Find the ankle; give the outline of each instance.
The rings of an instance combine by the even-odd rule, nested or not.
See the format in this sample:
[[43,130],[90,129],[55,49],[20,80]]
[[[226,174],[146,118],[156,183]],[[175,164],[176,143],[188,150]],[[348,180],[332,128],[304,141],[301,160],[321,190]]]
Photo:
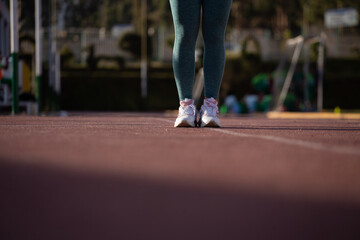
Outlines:
[[209,107],[213,107],[218,105],[218,103],[216,99],[212,97],[210,98],[205,98],[204,101],[204,105],[208,106]]
[[185,98],[185,99],[180,101],[180,105],[185,107],[186,106],[192,105],[194,102],[194,100],[192,99]]

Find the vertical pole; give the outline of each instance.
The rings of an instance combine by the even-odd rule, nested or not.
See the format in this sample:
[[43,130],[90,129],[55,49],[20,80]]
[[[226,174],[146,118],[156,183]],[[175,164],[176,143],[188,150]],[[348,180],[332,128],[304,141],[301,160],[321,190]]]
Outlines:
[[284,48],[284,50],[282,50],[280,61],[276,69],[275,73],[275,77],[273,85],[273,94],[272,109],[276,110],[277,112],[276,106],[277,108],[277,104],[280,95],[282,79],[282,75],[285,68],[286,60],[286,56],[287,50],[289,46],[288,42],[287,42]]
[[309,95],[308,86],[310,71],[310,48],[310,43],[305,43],[304,46],[304,52],[303,74],[303,93],[304,101],[305,111],[308,111],[310,108],[310,104]]
[[148,78],[147,74],[148,70],[147,71],[148,64],[147,59],[148,61],[147,50],[147,0],[141,0],[141,18],[142,22],[141,27],[141,91],[142,105],[143,109],[145,109],[147,94],[147,78]]
[[290,86],[294,73],[296,69],[296,66],[300,57],[301,51],[303,47],[304,42],[304,38],[302,37],[300,37],[296,45],[296,47],[292,58],[291,65],[286,77],[285,81],[276,106],[276,111],[279,111],[282,106],[284,102]]
[[[49,19],[48,38],[48,80],[48,87],[49,93],[47,99],[48,105],[48,109],[51,110],[51,105],[52,105],[51,101],[52,97],[52,65],[53,67],[52,61],[53,63],[52,54],[52,43],[53,45],[52,36],[53,32],[52,31],[53,28],[52,23],[52,18]],[[49,1],[48,8],[48,10],[51,16],[52,16],[52,5]]]
[[141,11],[139,7],[139,0],[134,0],[132,1],[133,7],[133,17],[134,15],[133,22],[134,20],[133,24],[135,27],[136,31],[139,31],[141,25],[141,21],[139,21],[139,12],[141,12]]
[[83,29],[82,31],[81,29],[80,37],[80,41],[81,57],[81,62],[82,64],[86,64],[87,51],[84,51],[87,46],[87,40],[86,38],[87,34],[85,29]]
[[11,0],[10,3],[10,22],[11,28],[10,26],[11,36],[11,48],[12,70],[12,114],[15,114],[19,112],[18,86],[18,49],[19,45],[18,38],[18,18],[17,14],[18,8],[18,1],[16,0]]
[[339,47],[340,43],[339,45],[340,39],[339,40],[340,36],[340,29],[338,26],[336,29],[336,48],[335,46],[336,50],[336,53],[337,57],[341,57],[339,56],[340,52]]
[[55,70],[56,68],[55,75],[55,83],[54,87],[55,95],[55,110],[58,111],[60,107],[60,103],[61,87],[61,73],[60,68],[61,70],[60,61],[60,55],[57,51],[55,57]]
[[36,76],[37,90],[37,94],[38,112],[41,112],[42,100],[42,90],[41,86],[42,86],[41,80],[42,70],[41,45],[42,47],[41,40],[41,22],[42,24],[41,15],[41,0],[35,0],[35,27],[36,51],[35,62],[36,60],[35,66],[36,64]]
[[[308,87],[308,79],[310,71],[309,72],[310,52],[310,43],[309,43],[304,42],[304,50],[303,77],[303,94],[305,111],[307,111],[310,109],[310,105]],[[305,40],[308,37],[309,33],[309,28],[307,19],[308,15],[308,9],[309,9],[307,1],[306,1],[303,6],[303,19],[302,30],[302,34]]]
[[318,70],[318,74],[317,99],[317,111],[320,112],[323,110],[323,86],[324,72],[325,52],[324,33],[322,33],[320,38],[320,42],[318,52],[319,52],[317,64]]
[[49,42],[50,40],[49,63],[49,77],[50,97],[49,102],[50,102],[49,106],[50,110],[54,110],[56,107],[57,102],[56,101],[57,98],[56,95],[57,94],[55,89],[56,81],[56,58],[57,44],[56,40],[57,36],[56,21],[57,17],[56,6],[56,0],[52,0],[50,5],[51,19],[51,24],[50,35]]
[[[2,57],[5,56],[7,56],[5,52],[5,40],[4,42],[5,38],[3,41],[3,38],[0,38],[0,52],[1,56],[0,57],[0,61],[2,61]],[[5,35],[5,29],[3,29],[3,25],[4,25],[1,14],[0,17],[0,33]],[[1,68],[0,70],[1,72]],[[5,37],[6,39],[6,36]]]

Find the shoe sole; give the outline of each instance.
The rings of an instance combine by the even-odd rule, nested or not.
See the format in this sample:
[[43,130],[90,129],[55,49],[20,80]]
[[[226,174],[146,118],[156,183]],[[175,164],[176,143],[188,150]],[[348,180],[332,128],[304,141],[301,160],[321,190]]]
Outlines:
[[173,126],[175,127],[196,127],[196,123],[194,123],[192,124],[186,121],[183,121],[175,125]]
[[206,124],[203,122],[201,122],[200,127],[208,127],[215,128],[219,128],[222,126],[220,125],[215,121],[211,121]]

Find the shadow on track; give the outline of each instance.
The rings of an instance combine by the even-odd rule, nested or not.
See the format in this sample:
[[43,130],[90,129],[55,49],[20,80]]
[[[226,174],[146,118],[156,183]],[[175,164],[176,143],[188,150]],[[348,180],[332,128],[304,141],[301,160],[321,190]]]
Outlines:
[[1,191],[0,206],[0,239],[35,239],[39,240],[88,239],[164,239],[168,240],[199,239],[213,240],[226,239],[347,239],[360,239],[359,219],[360,213],[360,206],[308,200],[290,200],[274,195],[243,191],[231,191],[217,188],[211,189],[160,181],[102,174],[81,173],[31,165],[20,165],[1,161],[0,166],[0,187]]

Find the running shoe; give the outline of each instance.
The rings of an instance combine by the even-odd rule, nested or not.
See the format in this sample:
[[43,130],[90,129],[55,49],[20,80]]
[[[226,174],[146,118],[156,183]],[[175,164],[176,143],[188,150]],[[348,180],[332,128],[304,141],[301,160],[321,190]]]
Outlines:
[[201,106],[199,123],[200,127],[221,127],[221,124],[218,115],[219,113],[218,104],[215,98],[208,98],[203,100],[205,101],[204,102],[202,106]]
[[196,108],[194,104],[194,100],[185,98],[187,99],[180,101],[180,105],[178,115],[174,125],[174,127],[196,127]]

